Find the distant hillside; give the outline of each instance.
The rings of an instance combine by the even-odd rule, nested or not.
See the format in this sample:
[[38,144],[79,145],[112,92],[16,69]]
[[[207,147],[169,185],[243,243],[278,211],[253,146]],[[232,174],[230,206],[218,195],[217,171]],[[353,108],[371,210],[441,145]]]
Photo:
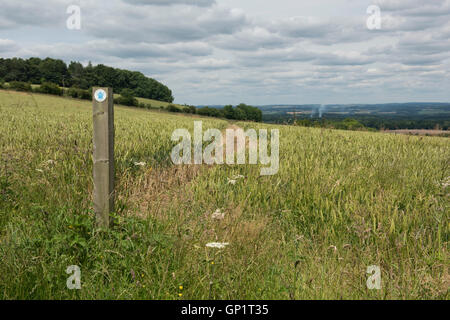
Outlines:
[[[319,127],[338,127],[347,120],[351,119],[355,120],[365,128],[398,130],[399,129],[440,129],[449,130],[450,126],[450,103],[420,102],[405,103],[369,104],[337,104],[321,105],[317,104],[289,105],[284,104],[257,106],[263,113],[263,122],[272,123],[293,123],[295,120],[308,126]],[[223,109],[223,105],[213,105],[212,108]]]
[[50,82],[65,87],[75,87],[83,89],[88,89],[95,86],[113,87],[116,93],[120,93],[125,89],[129,89],[133,90],[135,96],[145,98],[168,102],[171,103],[174,99],[172,92],[167,86],[151,78],[147,77],[140,72],[119,69],[106,66],[101,64],[94,66],[90,63],[85,67],[80,62],[72,62],[67,66],[64,61],[50,58],[43,59],[37,58],[24,59],[18,58],[6,59],[0,58],[0,81],[10,82],[15,81],[27,82],[33,84],[40,84],[44,82]]

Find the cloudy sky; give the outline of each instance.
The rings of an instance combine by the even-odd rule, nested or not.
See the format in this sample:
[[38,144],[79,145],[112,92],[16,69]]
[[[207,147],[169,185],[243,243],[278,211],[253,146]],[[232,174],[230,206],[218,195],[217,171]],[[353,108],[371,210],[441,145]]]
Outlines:
[[[121,68],[139,71],[164,83],[172,89],[177,103],[202,104],[236,104],[242,102],[252,104],[369,103],[424,101],[450,102],[450,0],[176,0],[0,0],[0,57],[52,57],[70,61],[100,63]],[[71,4],[81,8],[81,30],[67,29],[68,8]],[[367,12],[369,5],[377,5],[381,11],[381,28],[369,30],[366,20],[374,21]]]

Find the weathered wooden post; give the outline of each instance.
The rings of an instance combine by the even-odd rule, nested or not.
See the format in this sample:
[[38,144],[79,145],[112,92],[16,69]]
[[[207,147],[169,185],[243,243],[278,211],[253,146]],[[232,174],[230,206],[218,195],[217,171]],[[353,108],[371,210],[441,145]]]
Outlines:
[[93,194],[94,208],[96,216],[97,226],[103,228],[109,228],[109,214],[114,211],[114,177],[115,173],[114,166],[114,119],[113,96],[113,92],[112,88],[93,88],[93,162],[94,196]]

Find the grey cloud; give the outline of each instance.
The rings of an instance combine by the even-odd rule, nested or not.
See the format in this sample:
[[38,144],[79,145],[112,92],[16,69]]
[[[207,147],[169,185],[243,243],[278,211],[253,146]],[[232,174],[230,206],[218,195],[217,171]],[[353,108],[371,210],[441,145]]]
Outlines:
[[363,19],[345,18],[327,18],[305,17],[293,17],[286,19],[279,19],[271,21],[268,27],[269,31],[291,38],[309,40],[314,43],[327,45],[328,44],[355,42],[359,42],[368,39],[374,35],[370,34],[365,26]]
[[[164,82],[173,90],[178,102],[199,103],[227,103],[234,99],[250,103],[294,103],[311,99],[319,102],[334,97],[333,102],[374,98],[383,94],[409,99],[415,95],[437,93],[436,99],[449,98],[448,91],[437,92],[433,86],[438,79],[442,86],[449,85],[450,56],[450,28],[448,6],[450,1],[380,0],[383,21],[381,30],[368,31],[365,24],[366,14],[363,9],[360,17],[299,17],[270,19],[262,17],[252,17],[251,13],[225,7],[220,0],[176,0],[172,1],[116,0],[103,1],[83,0],[36,0],[32,1],[0,0],[0,38],[0,53],[4,56],[50,56],[68,61],[72,60],[89,61],[142,72]],[[82,11],[82,29],[77,33],[68,33],[65,27],[67,5],[80,4]],[[31,35],[19,40],[21,30]],[[261,1],[261,6],[278,4]]]
[[98,41],[88,43],[91,50],[100,52],[104,54],[122,58],[152,58],[179,59],[185,56],[209,56],[212,52],[212,48],[206,44],[201,42],[179,43],[175,43],[164,45],[145,43],[138,43],[128,42],[128,43],[105,40],[99,43]]
[[0,39],[0,53],[4,53],[13,52],[19,50],[20,48],[19,46],[15,41],[7,39]]
[[378,5],[382,11],[394,12],[402,15],[413,16],[437,16],[450,14],[450,2],[447,0],[430,0],[426,1],[420,0],[375,0],[374,4]]
[[219,36],[213,39],[212,43],[217,47],[224,49],[240,51],[248,51],[257,50],[261,48],[277,48],[284,47],[291,42],[287,39],[275,33],[273,33],[264,28],[257,26],[252,26],[232,34]]
[[[208,7],[188,7],[182,10],[175,10],[168,7],[161,7],[156,10],[149,7],[133,7],[127,5],[121,7],[115,8],[111,11],[105,11],[97,13],[95,17],[85,19],[85,29],[87,33],[96,37],[119,39],[123,39],[126,41],[130,39],[141,42],[166,43],[199,40],[222,34],[231,34],[238,31],[244,27],[249,23],[244,13],[238,10],[232,10],[216,6]],[[104,21],[100,24],[96,21]]]
[[321,53],[317,58],[315,62],[316,64],[323,65],[365,65],[375,62],[374,58],[368,56],[362,55],[356,52],[352,52],[348,53],[341,52],[339,53]]
[[151,5],[168,6],[180,4],[187,5],[192,5],[196,6],[205,7],[210,6],[216,3],[216,1],[214,0],[122,0],[125,2],[134,5]]
[[240,59],[243,64],[257,66],[255,65],[274,64],[282,64],[288,62],[311,62],[315,64],[322,65],[363,65],[368,64],[374,61],[374,59],[368,56],[360,54],[357,52],[325,52],[321,51],[305,50],[302,48],[296,47],[298,48],[292,48],[269,50],[260,50],[256,52],[251,52],[240,55]]
[[20,1],[0,0],[0,28],[5,29],[21,27],[25,25],[38,26],[54,26],[52,27],[63,26],[67,18],[66,10],[72,1],[68,0],[57,1],[59,0],[36,1]]

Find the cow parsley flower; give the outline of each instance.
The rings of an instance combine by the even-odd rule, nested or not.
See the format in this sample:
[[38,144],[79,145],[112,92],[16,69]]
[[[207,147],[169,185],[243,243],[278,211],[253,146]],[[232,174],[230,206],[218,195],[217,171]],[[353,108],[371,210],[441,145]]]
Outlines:
[[224,219],[225,215],[226,214],[220,211],[222,210],[218,209],[212,214],[211,218],[214,219],[220,220]]
[[214,242],[206,244],[206,247],[213,248],[222,249],[229,245],[229,243],[223,243]]

